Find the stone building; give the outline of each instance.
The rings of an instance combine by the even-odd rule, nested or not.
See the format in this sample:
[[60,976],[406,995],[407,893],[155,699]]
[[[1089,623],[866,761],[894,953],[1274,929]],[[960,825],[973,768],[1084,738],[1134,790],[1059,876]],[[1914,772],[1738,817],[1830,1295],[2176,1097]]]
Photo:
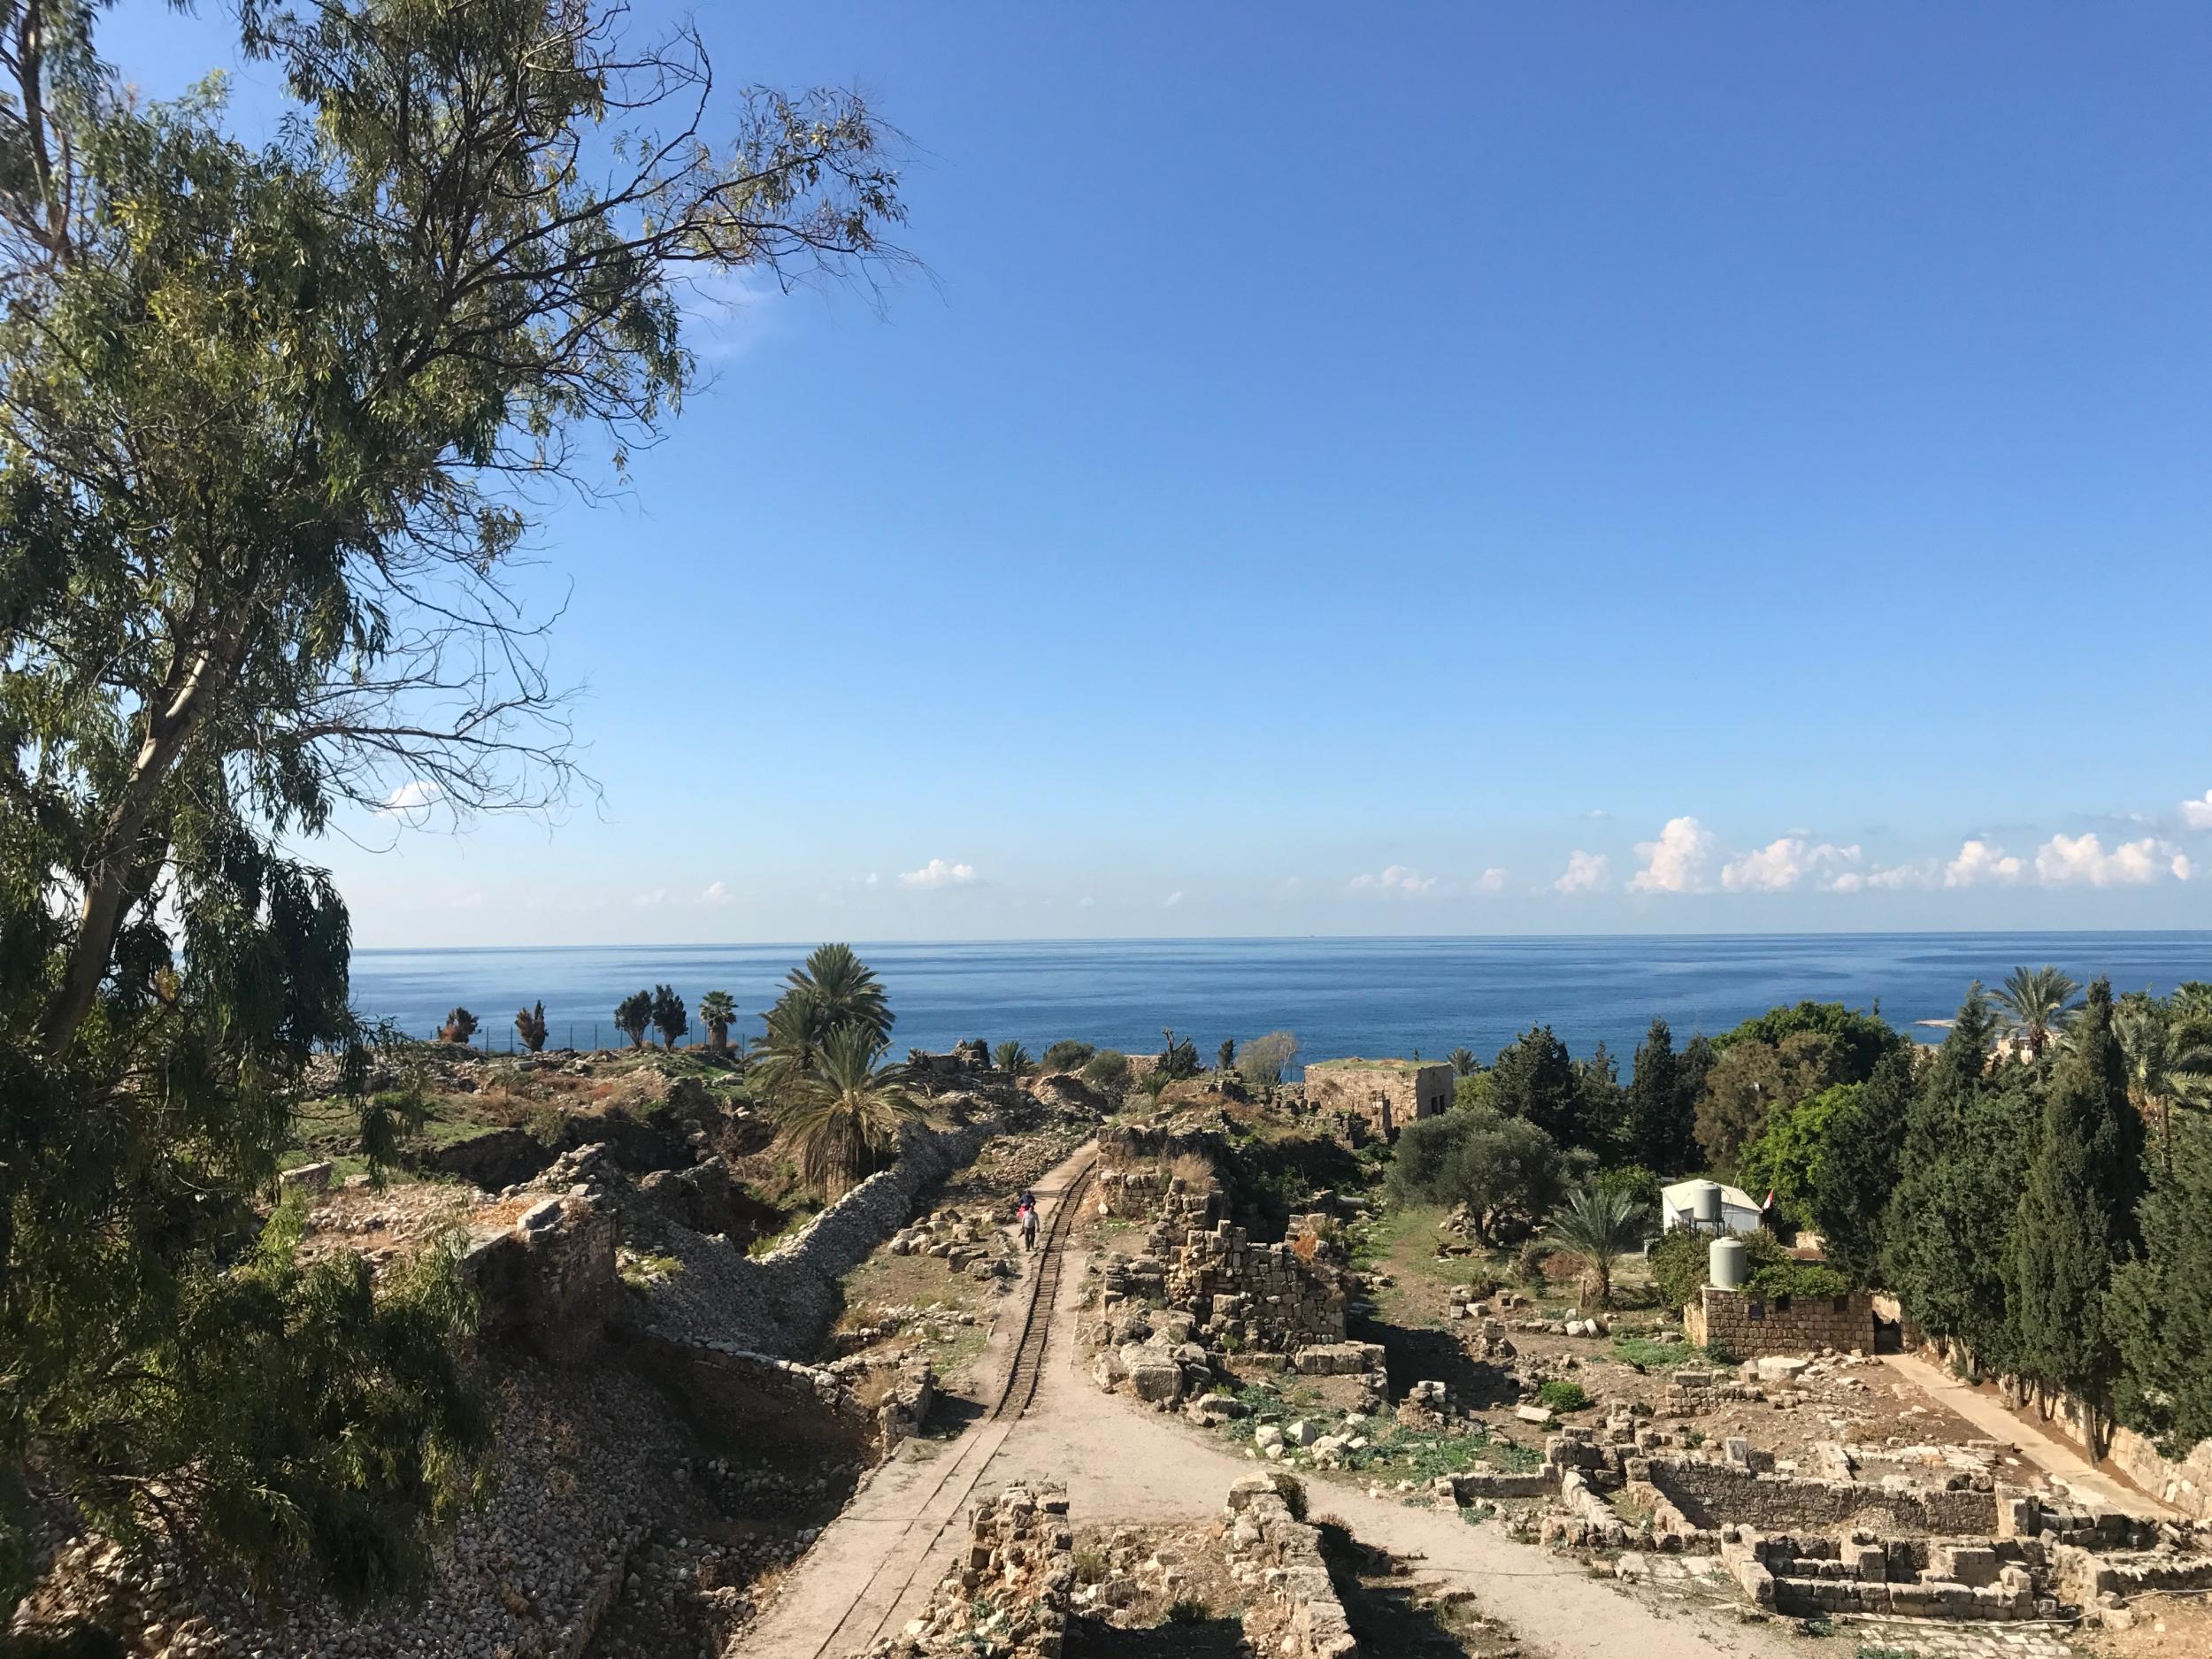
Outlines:
[[1452,1103],[1456,1077],[1448,1064],[1398,1059],[1351,1058],[1317,1062],[1307,1066],[1303,1088],[1310,1110],[1352,1114],[1365,1122],[1372,1132],[1387,1140],[1407,1123],[1443,1113]]
[[1876,1324],[1871,1294],[1861,1290],[1832,1296],[1766,1296],[1755,1291],[1723,1289],[1708,1285],[1684,1310],[1685,1332],[1692,1343],[1717,1348],[1746,1360],[1762,1356],[1815,1354],[1823,1348],[1875,1352]]

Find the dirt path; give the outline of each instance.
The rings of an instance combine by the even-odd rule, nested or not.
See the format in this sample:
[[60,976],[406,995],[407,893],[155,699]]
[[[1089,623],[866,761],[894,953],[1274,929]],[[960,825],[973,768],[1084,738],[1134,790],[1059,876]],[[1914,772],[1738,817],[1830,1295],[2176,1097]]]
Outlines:
[[[748,1659],[840,1659],[899,1629],[920,1610],[963,1540],[957,1523],[1017,1420],[1010,1416],[974,1421],[956,1441],[909,1441],[867,1480],[784,1583],[764,1617],[746,1636],[741,1647]],[[1028,1304],[1037,1286],[1041,1257],[1027,1258],[1025,1279],[1001,1306],[979,1374],[978,1398],[995,1401],[1017,1358]],[[1041,1225],[1048,1232],[1065,1192],[1088,1165],[1094,1153],[1087,1144],[1035,1185]],[[1055,1310],[1040,1308],[1036,1317],[1055,1321],[1054,1337],[1064,1339]],[[1061,1280],[1062,1299],[1081,1279],[1078,1271]]]
[[[1184,1423],[1098,1390],[1070,1338],[1084,1297],[1083,1255],[1070,1252],[1051,1312],[1053,1339],[1027,1415],[977,1421],[952,1443],[910,1442],[868,1481],[795,1571],[741,1647],[748,1659],[842,1659],[912,1618],[957,1560],[963,1517],[971,1494],[1029,1478],[1063,1482],[1079,1521],[1199,1519],[1219,1514],[1231,1484],[1255,1472],[1255,1463]],[[1469,1525],[1455,1512],[1409,1508],[1346,1485],[1315,1480],[1310,1490],[1314,1511],[1341,1517],[1358,1536],[1411,1562],[1420,1575],[1473,1590],[1485,1614],[1511,1624],[1527,1654],[1559,1659],[1793,1659],[1801,1652],[1780,1628],[1702,1619],[1683,1610],[1657,1611],[1575,1563],[1508,1539],[1494,1525]],[[1012,1300],[993,1334],[983,1397],[995,1398],[1023,1322]],[[1065,1188],[1091,1155],[1086,1148],[1037,1186],[1048,1228]]]
[[[1663,1615],[1571,1560],[1509,1540],[1494,1524],[1470,1525],[1455,1511],[1405,1508],[1394,1498],[1371,1499],[1357,1486],[1315,1479],[1309,1483],[1311,1510],[1343,1519],[1358,1537],[1410,1561],[1419,1575],[1474,1591],[1482,1611],[1511,1625],[1525,1653],[1559,1659],[1778,1659],[1801,1652],[1778,1627],[1703,1621],[1682,1610]],[[1229,1486],[1264,1467],[1187,1424],[1098,1390],[1070,1344],[1056,1348],[1030,1414],[1017,1424],[985,1474],[989,1487],[1024,1479],[1051,1479],[1067,1484],[1072,1515],[1079,1521],[1203,1518],[1221,1512]],[[1082,1292],[1081,1263],[1071,1258],[1063,1282],[1059,1320],[1071,1329]]]
[[2001,1402],[1962,1381],[1943,1368],[1913,1355],[1884,1355],[1882,1359],[1921,1391],[1994,1440],[2016,1446],[2022,1456],[2093,1507],[2178,1518],[2178,1512],[2161,1501],[2093,1466],[2074,1445],[2008,1410]]

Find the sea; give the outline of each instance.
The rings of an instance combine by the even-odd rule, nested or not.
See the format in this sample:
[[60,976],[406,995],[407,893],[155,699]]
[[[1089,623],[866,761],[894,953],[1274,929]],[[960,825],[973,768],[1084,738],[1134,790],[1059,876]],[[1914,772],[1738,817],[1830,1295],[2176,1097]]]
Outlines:
[[[2212,932],[2034,933],[1122,940],[854,944],[881,979],[896,1018],[894,1048],[943,1049],[964,1039],[1019,1040],[1034,1054],[1064,1037],[1134,1053],[1156,1052],[1169,1026],[1210,1058],[1222,1041],[1287,1029],[1299,1040],[1300,1063],[1339,1056],[1440,1056],[1464,1045],[1486,1062],[1518,1033],[1548,1022],[1578,1057],[1604,1042],[1623,1065],[1655,1017],[1668,1020],[1678,1046],[1694,1032],[1718,1033],[1778,1003],[1831,1000],[1878,1013],[1907,1035],[1934,1042],[1975,979],[1994,986],[2016,967],[2055,964],[2082,981],[2107,974],[2116,990],[2168,991],[2185,979],[2212,979]],[[733,1032],[749,1037],[806,944],[356,950],[351,990],[358,1012],[428,1036],[457,1004],[478,1016],[481,1044],[506,1048],[515,1010],[543,1001],[551,1048],[618,1044],[611,1010],[628,993],[666,981],[695,1009],[704,992],[726,990],[747,1016]]]

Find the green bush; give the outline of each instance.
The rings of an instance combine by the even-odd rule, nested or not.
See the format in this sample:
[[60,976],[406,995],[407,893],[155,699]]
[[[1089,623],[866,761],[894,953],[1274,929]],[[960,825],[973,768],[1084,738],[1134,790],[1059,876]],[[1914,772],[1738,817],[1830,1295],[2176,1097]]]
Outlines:
[[1086,1081],[1101,1087],[1120,1087],[1127,1082],[1130,1067],[1126,1056],[1119,1051],[1110,1048],[1096,1050],[1084,1064],[1081,1074]]
[[1601,1192],[1623,1194],[1640,1205],[1655,1211],[1661,1201],[1662,1181],[1656,1173],[1642,1164],[1630,1164],[1599,1171],[1594,1182]]
[[1515,1268],[1517,1275],[1524,1284],[1540,1292],[1549,1285],[1544,1267],[1554,1253],[1552,1247],[1540,1240],[1532,1240],[1523,1245],[1516,1258]]
[[[1688,1227],[1670,1228],[1652,1248],[1647,1258],[1653,1281],[1661,1292],[1666,1306],[1678,1310],[1697,1298],[1699,1291],[1706,1283],[1710,1236]],[[1761,1230],[1732,1235],[1746,1244],[1747,1274],[1755,1278],[1762,1270],[1790,1260],[1780,1242],[1770,1233]]]
[[1842,1295],[1854,1288],[1850,1279],[1832,1267],[1821,1263],[1785,1260],[1763,1266],[1749,1276],[1747,1287],[1769,1297],[1817,1298]]
[[1542,1384],[1538,1389],[1537,1397],[1540,1402],[1557,1412],[1571,1412],[1585,1409],[1592,1403],[1591,1397],[1580,1385],[1571,1381],[1555,1379]]
[[1045,1072],[1064,1072],[1074,1071],[1087,1065],[1094,1056],[1097,1052],[1092,1044],[1072,1040],[1064,1040],[1055,1042],[1044,1050],[1041,1064]]

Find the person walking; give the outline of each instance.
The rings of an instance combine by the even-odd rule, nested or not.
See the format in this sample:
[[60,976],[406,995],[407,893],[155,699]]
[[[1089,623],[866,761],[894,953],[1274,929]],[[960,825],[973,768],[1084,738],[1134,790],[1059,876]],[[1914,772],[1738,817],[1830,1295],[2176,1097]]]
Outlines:
[[1018,1215],[1025,1250],[1033,1251],[1036,1244],[1038,1226],[1038,1214],[1033,1196],[1025,1194]]

